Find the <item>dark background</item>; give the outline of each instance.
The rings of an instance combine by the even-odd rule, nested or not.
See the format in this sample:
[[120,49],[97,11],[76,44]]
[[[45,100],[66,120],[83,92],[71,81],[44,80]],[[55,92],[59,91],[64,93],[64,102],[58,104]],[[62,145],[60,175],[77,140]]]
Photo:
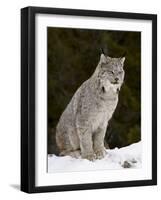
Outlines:
[[105,140],[106,143],[108,143],[110,148],[127,146],[128,145],[137,142],[141,139],[141,129],[140,125],[141,111],[141,94],[140,96],[141,88],[141,33],[139,32],[116,31],[98,30],[77,29],[61,28],[56,28],[48,27],[47,31],[48,37],[47,46],[48,44],[48,153],[57,153],[57,148],[55,142],[55,128],[62,113],[71,99],[73,95],[79,86],[92,75],[99,61],[100,55],[100,48],[108,49],[108,55],[112,57],[121,57],[126,52],[126,57],[124,69],[125,71],[125,81],[119,95],[119,102],[107,129]]

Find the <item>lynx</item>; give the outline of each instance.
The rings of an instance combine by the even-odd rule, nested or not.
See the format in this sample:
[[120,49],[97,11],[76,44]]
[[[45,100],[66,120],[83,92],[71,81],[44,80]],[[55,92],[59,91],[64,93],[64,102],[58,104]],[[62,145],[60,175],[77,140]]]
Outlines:
[[104,139],[109,120],[110,120],[116,108],[118,102],[118,98],[119,92],[124,80],[124,72],[123,68],[125,57],[119,58],[114,58],[107,56],[102,53],[100,57],[100,60],[92,76],[81,85],[77,90],[71,100],[62,114],[57,125],[56,130],[56,142],[60,152],[60,156],[66,155],[70,155],[76,157],[80,156],[91,161],[98,159],[102,159],[106,153],[104,145]]

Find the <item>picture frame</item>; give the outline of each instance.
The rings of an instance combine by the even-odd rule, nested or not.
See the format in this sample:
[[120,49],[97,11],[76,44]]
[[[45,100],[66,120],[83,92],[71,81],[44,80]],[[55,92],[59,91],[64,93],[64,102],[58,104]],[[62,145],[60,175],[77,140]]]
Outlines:
[[[33,7],[21,8],[21,190],[28,193],[49,192],[53,192],[75,190],[100,189],[123,187],[140,186],[157,185],[157,15],[153,14],[131,13],[104,11],[67,9],[57,8]],[[37,100],[39,100],[39,94],[37,98],[38,85],[40,82],[36,82],[38,74],[39,59],[42,54],[39,54],[39,49],[46,47],[47,49],[47,43],[45,39],[43,45],[39,45],[39,43],[42,39],[43,34],[39,34],[43,24],[45,28],[41,30],[45,34],[47,31],[46,27],[50,27],[51,24],[44,25],[52,16],[56,16],[56,18],[49,20],[55,23],[54,27],[58,27],[62,23],[61,27],[69,26],[75,28],[75,26],[88,29],[89,23],[85,26],[83,20],[89,19],[90,20],[95,20],[99,19],[98,28],[102,21],[110,20],[115,20],[111,23],[120,22],[118,24],[126,22],[129,24],[125,28],[127,31],[129,27],[135,27],[137,32],[137,25],[133,26],[134,22],[140,23],[145,23],[145,30],[139,29],[142,33],[141,41],[145,41],[149,44],[146,49],[143,42],[141,48],[146,50],[144,55],[149,56],[149,74],[144,74],[150,81],[150,88],[144,88],[144,84],[141,84],[141,92],[144,93],[144,89],[151,94],[149,104],[145,102],[151,111],[151,115],[148,119],[147,113],[142,112],[141,116],[147,118],[151,124],[149,132],[149,136],[147,133],[147,144],[141,148],[143,148],[143,157],[148,144],[150,144],[149,155],[145,155],[145,160],[150,158],[149,166],[145,166],[150,175],[138,176],[137,179],[131,179],[129,178],[110,181],[106,178],[99,179],[95,182],[89,181],[92,179],[87,180],[79,179],[84,174],[75,172],[68,174],[62,173],[53,174],[53,178],[49,181],[51,175],[43,176],[42,177],[39,185],[36,181],[43,168],[39,167],[36,163],[39,162],[40,157],[40,148],[37,148],[37,139],[40,144],[42,140],[40,135],[38,139],[36,133],[39,128],[37,128],[37,117],[43,113],[39,112],[38,113]],[[48,74],[42,70],[41,75],[42,82],[47,80],[42,77],[48,77]],[[47,144],[46,140],[42,144],[42,148],[47,157],[47,155],[45,151]],[[44,59],[44,63],[47,63],[47,53],[43,55]],[[43,102],[47,108],[47,95]],[[43,132],[46,129],[42,129],[43,138],[48,136]],[[68,18],[69,17],[68,21],[63,23],[63,19]],[[58,183],[60,178],[65,183]],[[68,179],[73,179],[73,182],[68,183]],[[110,30],[115,30],[115,28],[111,26]],[[46,69],[46,67],[42,65],[42,69]],[[138,27],[142,27],[142,24],[140,24]],[[149,41],[146,37],[150,37]],[[142,67],[146,64],[142,63]],[[52,185],[52,181],[56,182]],[[62,24],[66,23],[66,26]],[[146,119],[142,119],[143,122]],[[40,184],[43,182],[44,180],[44,184]]]

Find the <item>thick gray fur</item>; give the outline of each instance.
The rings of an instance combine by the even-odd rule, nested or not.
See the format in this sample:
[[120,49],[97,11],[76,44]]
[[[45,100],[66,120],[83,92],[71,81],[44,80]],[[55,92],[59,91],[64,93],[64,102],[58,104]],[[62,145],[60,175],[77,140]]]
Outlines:
[[76,157],[80,155],[83,158],[90,160],[98,159],[102,159],[105,155],[104,139],[109,120],[110,120],[116,108],[118,101],[118,94],[124,79],[124,73],[123,66],[125,58],[112,58],[101,54],[100,59],[95,71],[92,76],[81,85],[77,90],[71,100],[62,114],[57,125],[56,130],[56,140],[60,153],[59,155],[70,155]]

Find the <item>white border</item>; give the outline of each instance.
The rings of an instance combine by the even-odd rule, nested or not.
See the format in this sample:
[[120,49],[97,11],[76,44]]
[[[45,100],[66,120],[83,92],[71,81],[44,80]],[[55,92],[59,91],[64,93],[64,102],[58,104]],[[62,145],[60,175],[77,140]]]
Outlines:
[[[63,185],[70,184],[91,183],[106,182],[125,181],[134,180],[144,180],[152,178],[152,170],[151,166],[152,162],[152,154],[151,156],[152,148],[152,107],[151,109],[152,101],[152,27],[152,22],[149,20],[133,20],[109,18],[89,17],[83,17],[69,16],[57,15],[37,14],[36,17],[36,63],[36,102],[36,145],[35,153],[36,158],[35,162],[36,170],[36,178],[35,182],[37,186]],[[111,170],[94,171],[82,172],[52,173],[47,173],[47,124],[47,26],[56,27],[64,27],[96,29],[113,30],[141,31],[141,102],[141,114],[142,159],[142,169]]]

